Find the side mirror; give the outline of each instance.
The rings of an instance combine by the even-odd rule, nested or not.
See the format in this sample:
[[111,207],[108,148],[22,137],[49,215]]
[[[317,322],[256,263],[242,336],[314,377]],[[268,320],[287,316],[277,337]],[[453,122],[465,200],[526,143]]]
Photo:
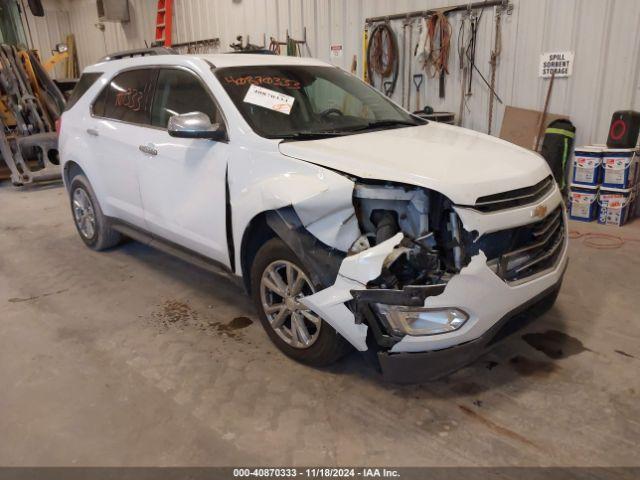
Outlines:
[[33,16],[39,17],[43,17],[45,13],[44,10],[43,5],[41,0],[28,0],[28,4],[30,9]]
[[189,113],[176,115],[170,117],[168,123],[168,132],[170,136],[181,138],[192,138],[209,139],[219,141],[226,139],[226,133],[219,123],[212,124],[208,116],[201,112],[193,112]]
[[68,45],[64,43],[57,43],[55,47],[55,52],[59,53],[63,53],[68,51]]

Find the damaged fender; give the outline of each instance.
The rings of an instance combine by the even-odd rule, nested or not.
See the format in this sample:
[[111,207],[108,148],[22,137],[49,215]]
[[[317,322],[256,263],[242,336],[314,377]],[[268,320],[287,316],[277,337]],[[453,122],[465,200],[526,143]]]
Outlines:
[[363,324],[356,324],[354,314],[345,306],[345,302],[352,300],[351,290],[365,290],[367,282],[380,275],[385,261],[389,255],[405,236],[400,232],[391,238],[358,254],[347,257],[342,261],[335,283],[331,286],[318,292],[313,295],[302,298],[300,302],[312,310],[327,322],[359,351],[367,350],[366,340],[367,326]]
[[[326,246],[345,253],[360,235],[352,200],[354,186],[354,182],[346,176],[308,163],[277,155],[258,161],[254,158],[241,155],[229,164],[229,201],[233,214],[231,227],[235,245],[241,245],[248,226],[254,218],[269,211],[287,208],[294,210],[302,227]],[[236,267],[242,266],[242,249],[237,247],[233,253]],[[245,275],[248,273],[236,268],[236,273]],[[334,277],[325,286],[333,283]]]
[[325,244],[342,251],[346,252],[361,234],[352,201],[354,183],[346,179],[342,183],[334,182],[332,189],[327,188],[323,191],[293,204],[293,206],[303,225],[309,232]]

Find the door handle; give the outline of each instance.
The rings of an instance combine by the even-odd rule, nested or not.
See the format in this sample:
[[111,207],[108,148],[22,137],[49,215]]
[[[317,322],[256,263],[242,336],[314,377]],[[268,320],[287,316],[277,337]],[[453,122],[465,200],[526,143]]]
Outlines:
[[146,145],[139,145],[139,150],[144,153],[148,155],[155,156],[159,153],[158,152],[154,145],[150,143]]
[[86,131],[89,135],[94,136],[99,136],[99,131],[93,128],[88,128]]

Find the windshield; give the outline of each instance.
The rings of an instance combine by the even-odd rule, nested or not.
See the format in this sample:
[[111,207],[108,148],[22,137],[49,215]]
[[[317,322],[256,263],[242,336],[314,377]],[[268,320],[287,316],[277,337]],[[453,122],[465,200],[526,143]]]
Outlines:
[[220,68],[214,71],[217,77],[236,106],[255,132],[267,138],[311,138],[351,134],[376,129],[413,126],[425,123],[402,110],[377,91],[355,77],[338,68],[318,66],[285,66],[269,65]]

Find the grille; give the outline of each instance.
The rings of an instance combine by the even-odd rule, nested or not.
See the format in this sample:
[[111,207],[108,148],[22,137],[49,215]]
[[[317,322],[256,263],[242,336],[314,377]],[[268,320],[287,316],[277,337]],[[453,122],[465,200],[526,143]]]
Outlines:
[[483,212],[491,212],[515,207],[530,204],[542,198],[551,191],[554,185],[553,176],[549,176],[545,179],[533,186],[514,190],[497,194],[481,197],[477,201],[473,208]]
[[561,252],[565,239],[564,219],[561,205],[543,220],[527,225],[486,235],[479,240],[479,246],[486,254],[490,265],[502,279],[508,282],[516,282],[525,279],[554,266]]

